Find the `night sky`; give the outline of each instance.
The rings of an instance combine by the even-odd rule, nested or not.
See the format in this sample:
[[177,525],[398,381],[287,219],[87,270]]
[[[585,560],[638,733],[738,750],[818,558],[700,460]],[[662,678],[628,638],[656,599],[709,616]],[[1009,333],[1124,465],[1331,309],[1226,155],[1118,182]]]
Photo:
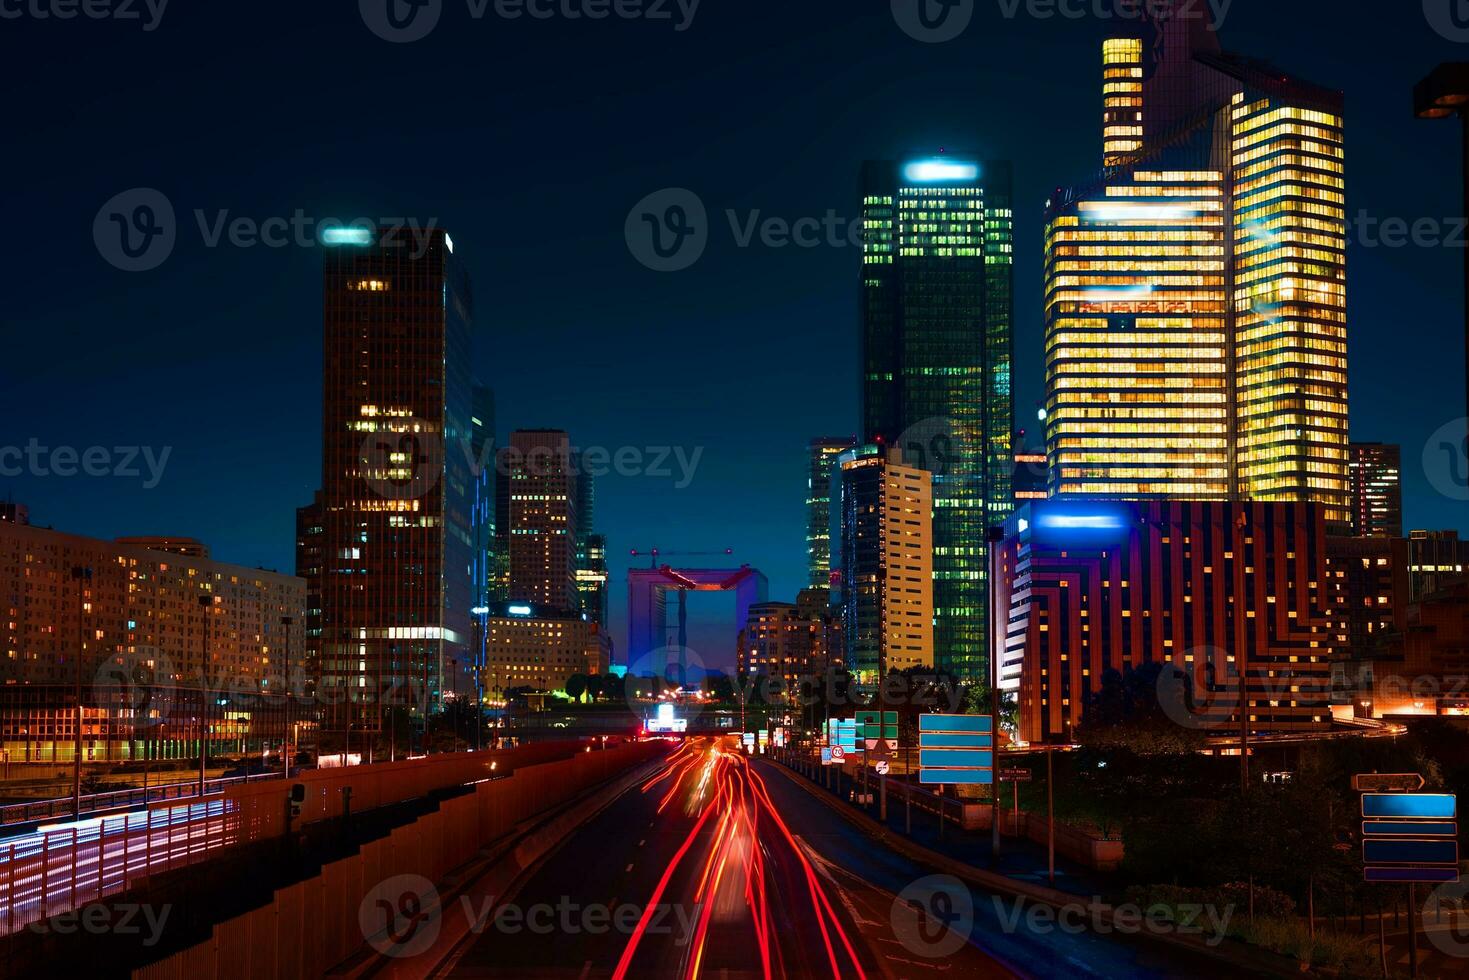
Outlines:
[[[343,0],[174,0],[152,32],[139,21],[0,19],[7,115],[7,209],[0,446],[173,447],[161,483],[148,490],[144,477],[0,477],[0,491],[30,505],[33,522],[96,536],[171,532],[203,538],[221,560],[292,570],[294,511],[320,483],[321,248],[207,247],[194,212],[252,219],[410,216],[448,228],[475,279],[478,375],[497,391],[500,435],[516,427],[565,427],[579,446],[703,449],[692,484],[678,489],[676,474],[601,479],[596,519],[614,554],[614,637],[623,649],[627,549],[725,549],[769,574],[774,598],[791,599],[804,580],[804,445],[810,437],[856,430],[857,254],[853,247],[738,247],[724,211],[787,219],[854,216],[859,162],[945,147],[1016,161],[1018,418],[1039,439],[1034,409],[1041,396],[1041,212],[1049,190],[1091,174],[1100,164],[1100,18],[1004,16],[1011,0],[979,0],[967,32],[946,44],[919,43],[899,29],[885,0],[703,1],[686,31],[671,20],[472,19],[465,0],[448,0],[437,30],[418,43],[388,44],[367,30],[356,3]],[[1457,123],[1413,120],[1410,87],[1438,60],[1469,59],[1469,47],[1436,34],[1418,3],[1235,0],[1221,32],[1225,44],[1347,93],[1349,214],[1445,221],[1459,212]],[[1408,526],[1465,527],[1465,504],[1434,491],[1421,459],[1431,433],[1464,413],[1458,247],[1354,247],[1349,259],[1352,437],[1403,443]],[[623,236],[630,208],[668,186],[696,191],[712,217],[708,252],[688,271],[654,273],[632,258]],[[105,262],[94,241],[92,222],[107,199],[137,186],[160,189],[177,212],[177,247],[158,269],[126,274]],[[704,604],[694,646],[730,646],[729,603]]]

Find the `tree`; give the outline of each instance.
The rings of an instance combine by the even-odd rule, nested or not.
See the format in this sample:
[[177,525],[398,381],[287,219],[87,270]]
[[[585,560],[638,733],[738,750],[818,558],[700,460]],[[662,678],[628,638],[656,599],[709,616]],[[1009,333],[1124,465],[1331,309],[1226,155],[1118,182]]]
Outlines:
[[571,701],[579,703],[587,692],[589,687],[589,677],[581,673],[573,673],[568,678],[565,684],[565,690]]

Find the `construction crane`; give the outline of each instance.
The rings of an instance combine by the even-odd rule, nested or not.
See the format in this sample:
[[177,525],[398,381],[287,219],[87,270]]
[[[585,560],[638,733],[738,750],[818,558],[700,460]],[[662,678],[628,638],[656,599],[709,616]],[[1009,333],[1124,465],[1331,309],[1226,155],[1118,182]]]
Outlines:
[[[678,639],[679,661],[679,681],[681,686],[687,686],[685,655],[687,648],[687,591],[681,588],[677,590],[678,596]],[[685,557],[732,556],[735,549],[729,548],[719,551],[664,551],[654,548],[646,551],[631,550],[630,554],[635,559],[645,557],[650,559],[649,568],[655,570],[659,568],[659,559],[663,557]],[[666,639],[666,619],[662,627]]]

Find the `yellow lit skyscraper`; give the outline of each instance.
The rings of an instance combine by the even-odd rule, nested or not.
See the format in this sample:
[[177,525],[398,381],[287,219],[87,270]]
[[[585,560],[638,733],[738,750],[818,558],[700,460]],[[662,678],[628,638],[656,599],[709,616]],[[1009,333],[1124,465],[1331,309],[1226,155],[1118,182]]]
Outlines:
[[1139,498],[1309,500],[1324,503],[1329,524],[1343,528],[1348,518],[1344,199],[1341,96],[1219,49],[1216,37],[1198,20],[1166,20],[1150,48],[1139,38],[1117,38],[1103,44],[1104,171],[1086,185],[1057,193],[1049,205],[1046,244],[1047,444],[1053,488],[1057,493]]

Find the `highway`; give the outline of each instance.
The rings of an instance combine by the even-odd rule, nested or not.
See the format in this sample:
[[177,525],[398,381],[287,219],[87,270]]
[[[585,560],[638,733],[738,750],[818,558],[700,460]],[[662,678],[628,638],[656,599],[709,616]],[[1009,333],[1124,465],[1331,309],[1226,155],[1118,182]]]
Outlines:
[[547,978],[658,977],[698,978],[934,978],[1036,976],[1139,977],[1239,975],[1211,961],[1142,942],[1051,929],[1036,935],[988,893],[969,892],[970,915],[942,917],[924,910],[948,908],[923,890],[935,873],[871,841],[771,763],[746,759],[733,740],[691,740],[651,779],[624,794],[575,833],[512,891],[479,908],[477,929],[434,974],[447,977]]

